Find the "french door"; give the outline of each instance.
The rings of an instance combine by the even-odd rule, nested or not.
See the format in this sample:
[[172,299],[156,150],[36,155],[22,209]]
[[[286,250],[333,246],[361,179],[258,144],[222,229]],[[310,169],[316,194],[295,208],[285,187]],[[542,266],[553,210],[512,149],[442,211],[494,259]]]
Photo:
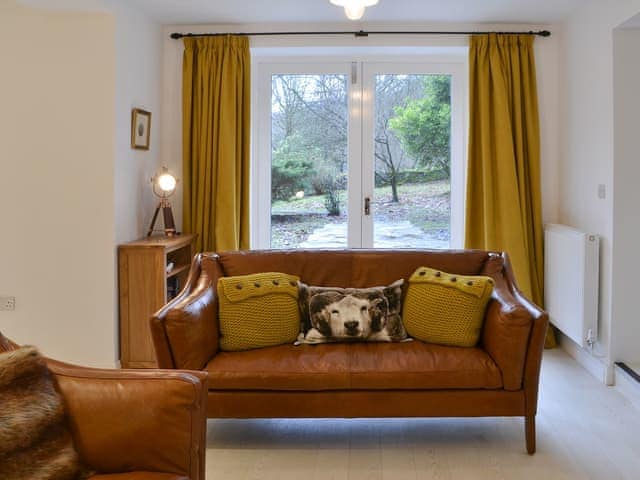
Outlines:
[[465,91],[463,63],[391,62],[314,62],[260,63],[258,71],[254,108],[254,125],[252,245],[257,248],[458,248],[462,242],[464,186]]

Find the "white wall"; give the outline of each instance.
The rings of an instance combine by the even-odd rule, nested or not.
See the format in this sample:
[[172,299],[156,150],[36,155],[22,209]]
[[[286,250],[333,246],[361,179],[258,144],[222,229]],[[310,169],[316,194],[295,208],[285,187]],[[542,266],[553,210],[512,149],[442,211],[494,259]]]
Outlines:
[[[551,38],[537,38],[535,44],[540,109],[543,218],[545,222],[557,222],[558,211],[559,119],[559,49],[560,39],[552,26],[553,34]],[[170,32],[200,32],[215,31],[220,32],[251,31],[301,31],[301,25],[248,25],[173,25],[164,28],[164,50],[162,115],[163,119],[161,151],[162,163],[181,176],[182,148],[181,87],[183,42],[169,39]],[[336,47],[377,46],[463,46],[468,44],[467,38],[460,36],[412,36],[355,38],[347,36],[251,37],[251,46],[264,48],[285,46],[294,47],[325,46]],[[526,31],[543,29],[549,26],[529,25],[475,25],[471,24],[433,25],[381,24],[369,25],[365,22],[358,28],[385,30],[430,30],[489,30],[493,29]],[[326,30],[353,30],[353,24],[305,24],[304,29],[309,31]],[[179,189],[172,202],[177,223],[181,226],[182,212],[181,192]]]
[[[616,0],[608,2],[592,2],[574,13],[563,26],[561,72],[563,81],[562,90],[562,108],[561,157],[559,183],[559,221],[590,233],[601,235],[601,280],[599,323],[600,333],[598,350],[607,357],[606,363],[610,365],[617,355],[611,349],[611,331],[618,329],[612,322],[612,305],[614,224],[613,217],[614,180],[613,61],[613,29],[640,10],[640,0]],[[605,184],[608,196],[604,200],[597,197],[598,184]]]
[[613,39],[614,55],[614,152],[613,245],[612,266],[613,264],[611,349],[614,361],[624,361],[628,363],[640,363],[640,317],[638,313],[637,290],[637,278],[640,271],[640,255],[638,255],[638,240],[640,236],[640,145],[639,141],[640,113],[640,63],[638,55],[640,48],[640,30],[615,30]]
[[[161,27],[120,0],[95,0],[53,11],[41,0],[22,1],[40,8],[17,7],[17,2],[4,2],[2,9],[1,28],[3,68],[0,93],[9,103],[1,102],[0,121],[7,126],[0,132],[12,142],[2,142],[2,191],[0,195],[2,205],[21,205],[6,218],[13,238],[0,240],[3,271],[20,273],[0,276],[0,295],[15,295],[18,305],[15,312],[0,312],[0,330],[21,343],[33,343],[55,358],[85,364],[114,367],[118,356],[118,323],[116,245],[143,236],[156,204],[148,182],[159,166],[161,67]],[[145,152],[130,148],[131,110],[134,106],[152,111],[151,149]],[[71,200],[60,204],[59,192],[54,195],[41,185],[55,171],[53,182]],[[19,129],[15,117],[24,121],[42,118],[35,127]],[[37,150],[24,149],[31,139],[43,137],[47,140],[36,142]],[[62,213],[63,228],[52,228],[53,217]],[[77,7],[91,12],[77,13]]]
[[[159,168],[161,120],[162,44],[162,31],[159,25],[134,9],[117,2],[111,2],[113,12],[116,18],[116,136],[115,169],[115,202],[116,226],[115,239],[117,243],[127,242],[141,237],[145,235],[158,200],[152,193],[150,180]],[[131,149],[131,108],[142,108],[152,113],[150,151]]]
[[107,366],[114,364],[114,270],[113,266],[114,222],[113,183],[115,77],[114,18],[106,14],[48,13],[3,2],[0,6],[0,57],[3,61],[0,81],[0,208],[2,214],[0,242],[0,295],[15,295],[17,304],[14,312],[0,312],[0,330],[18,342],[38,345],[45,354],[62,359]]
[[[158,24],[121,0],[103,0],[115,18],[115,45],[116,49],[115,86],[116,99],[115,108],[115,155],[113,163],[115,177],[113,197],[115,208],[115,245],[140,238],[146,234],[158,200],[152,192],[150,180],[159,168],[160,135],[162,122],[160,111],[161,97],[162,30]],[[150,150],[131,149],[131,112],[133,108],[141,108],[151,112]],[[116,308],[112,322],[115,339],[116,358],[119,358],[119,325],[117,273],[114,279],[114,303]],[[117,252],[114,245],[113,268],[117,272]]]

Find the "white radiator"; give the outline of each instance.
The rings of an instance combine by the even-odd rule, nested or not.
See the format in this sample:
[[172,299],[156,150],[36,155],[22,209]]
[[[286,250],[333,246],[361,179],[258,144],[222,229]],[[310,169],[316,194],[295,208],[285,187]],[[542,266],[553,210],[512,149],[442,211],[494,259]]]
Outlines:
[[546,224],[545,232],[545,306],[550,316],[551,323],[575,342],[583,347],[587,347],[597,339],[599,272],[599,239],[597,235],[588,234],[567,226],[552,224]]

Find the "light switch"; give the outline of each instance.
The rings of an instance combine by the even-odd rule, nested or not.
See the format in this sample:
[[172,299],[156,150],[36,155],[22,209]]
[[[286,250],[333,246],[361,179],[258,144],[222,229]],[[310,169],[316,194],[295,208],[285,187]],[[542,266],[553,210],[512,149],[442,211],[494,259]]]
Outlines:
[[605,199],[606,197],[606,188],[605,184],[599,184],[598,187],[598,198],[601,199]]

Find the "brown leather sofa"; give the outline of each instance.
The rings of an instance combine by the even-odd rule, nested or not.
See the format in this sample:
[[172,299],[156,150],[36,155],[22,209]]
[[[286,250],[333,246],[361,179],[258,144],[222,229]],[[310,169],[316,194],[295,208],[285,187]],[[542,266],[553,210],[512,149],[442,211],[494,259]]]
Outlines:
[[[481,251],[349,250],[339,251],[299,251],[250,251],[199,254],[195,257],[187,283],[182,292],[151,319],[151,326],[158,363],[161,368],[201,369],[209,373],[208,416],[219,418],[295,417],[437,417],[524,416],[526,445],[529,453],[535,453],[535,420],[541,359],[548,318],[547,314],[523,296],[516,286],[506,254]],[[306,284],[324,286],[363,287],[388,284],[400,278],[407,279],[421,265],[461,275],[487,274],[495,279],[495,289],[487,309],[480,344],[473,348],[447,347],[420,342],[305,345],[286,345],[239,352],[219,352],[218,338],[216,284],[219,277],[274,271],[298,275]]]
[[[205,480],[206,390],[206,374],[202,372],[166,371],[109,370],[80,367],[48,359],[48,366],[55,376],[57,387],[64,399],[66,411],[75,446],[83,461],[91,470],[98,472],[91,480]],[[11,350],[18,346],[0,334],[0,352]]]

